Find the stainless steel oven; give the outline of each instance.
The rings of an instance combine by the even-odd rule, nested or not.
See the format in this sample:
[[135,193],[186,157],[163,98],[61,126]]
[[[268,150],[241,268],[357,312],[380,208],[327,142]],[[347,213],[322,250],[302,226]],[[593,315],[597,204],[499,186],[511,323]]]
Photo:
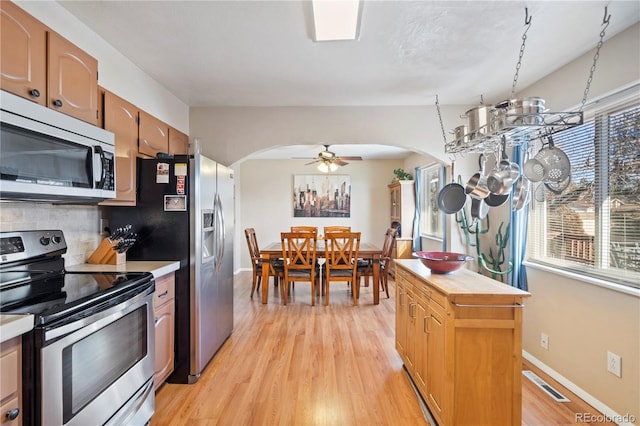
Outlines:
[[35,318],[34,330],[23,336],[23,390],[25,424],[48,425],[145,425],[154,413],[154,389],[153,385],[155,334],[153,307],[154,279],[149,273],[66,273],[61,255],[67,250],[62,231],[25,231],[0,234],[0,268],[1,282],[0,305],[2,313],[33,313]]

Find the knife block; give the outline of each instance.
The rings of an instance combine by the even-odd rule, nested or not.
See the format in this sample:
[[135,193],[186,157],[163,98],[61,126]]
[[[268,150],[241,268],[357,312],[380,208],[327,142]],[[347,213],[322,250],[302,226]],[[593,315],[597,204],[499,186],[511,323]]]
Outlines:
[[111,241],[107,238],[105,238],[87,260],[87,263],[94,264],[107,264],[116,265],[126,263],[126,253],[119,253],[114,249],[120,240]]

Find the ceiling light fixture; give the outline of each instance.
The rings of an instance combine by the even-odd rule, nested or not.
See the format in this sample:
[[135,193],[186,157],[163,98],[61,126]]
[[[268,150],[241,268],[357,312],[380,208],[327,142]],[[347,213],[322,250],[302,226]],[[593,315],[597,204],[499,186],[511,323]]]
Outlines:
[[328,161],[323,161],[318,164],[317,169],[322,172],[325,173],[333,172],[337,170],[338,166],[332,162]]
[[359,37],[359,32],[361,17],[361,4],[360,0],[312,0],[312,4],[314,24],[314,41],[338,41],[357,40]]

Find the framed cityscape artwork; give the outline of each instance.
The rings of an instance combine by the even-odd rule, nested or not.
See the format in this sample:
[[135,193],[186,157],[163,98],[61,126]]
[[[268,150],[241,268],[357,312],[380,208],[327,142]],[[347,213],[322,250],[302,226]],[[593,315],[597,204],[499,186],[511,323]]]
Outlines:
[[350,175],[323,174],[321,175],[294,175],[292,197],[294,217],[350,217],[351,201],[351,190]]

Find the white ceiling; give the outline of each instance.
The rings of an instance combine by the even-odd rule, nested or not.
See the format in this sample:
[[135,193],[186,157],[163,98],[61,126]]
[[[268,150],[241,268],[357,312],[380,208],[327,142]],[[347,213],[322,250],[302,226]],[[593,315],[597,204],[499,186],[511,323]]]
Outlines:
[[292,106],[433,105],[437,93],[441,104],[479,104],[481,95],[494,100],[509,96],[525,27],[525,6],[532,19],[516,88],[523,88],[597,46],[606,4],[612,20],[606,32],[607,39],[640,20],[640,1],[367,1],[363,3],[359,41],[346,42],[312,42],[311,1],[59,1],[63,6],[189,106]]

